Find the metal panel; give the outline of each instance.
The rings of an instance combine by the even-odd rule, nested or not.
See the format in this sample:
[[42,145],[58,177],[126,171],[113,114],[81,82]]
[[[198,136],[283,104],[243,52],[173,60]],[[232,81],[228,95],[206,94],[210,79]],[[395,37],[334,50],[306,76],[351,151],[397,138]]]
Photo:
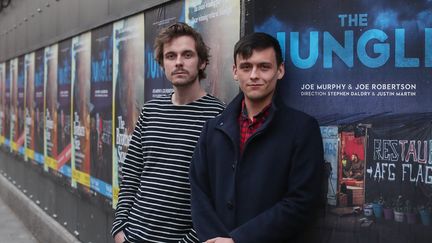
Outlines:
[[37,10],[41,5],[41,0],[36,0],[34,1],[28,1],[27,4],[27,9],[26,13],[24,17],[25,18],[27,19],[26,25],[28,26],[27,31],[28,44],[27,48],[31,50],[37,49],[41,45],[42,37],[42,27],[41,18],[42,18],[40,14],[37,14]]
[[5,59],[6,43],[6,35],[2,33],[4,33],[5,32],[0,32],[0,63],[4,61]]
[[108,14],[108,2],[105,0],[94,0],[90,1],[86,0],[80,0],[79,5],[79,28],[82,29],[87,30],[92,28],[103,23],[100,21],[102,21],[107,18]]
[[[16,47],[15,43],[16,35],[16,31],[10,31],[8,35],[7,34],[6,45],[7,45],[6,52],[6,58],[8,59],[12,58],[15,53],[15,47]],[[13,28],[12,30],[14,30]]]
[[4,35],[5,35],[5,49],[3,61],[8,60],[11,56],[11,54],[15,52],[15,38],[16,30],[14,27],[15,17],[13,14],[13,4],[11,4],[8,8],[4,9],[1,13],[2,18],[0,20],[1,28],[0,28],[2,31],[6,31]]
[[[43,6],[40,7],[41,11],[37,14],[41,16],[41,25],[42,23],[41,31],[44,41],[45,42],[45,40],[55,40],[57,35],[58,35],[57,30],[57,24],[58,20],[56,16],[58,15],[57,6],[52,6],[50,5],[49,7]],[[44,43],[44,44],[48,44],[48,43]]]
[[124,0],[120,1],[116,0],[108,0],[109,2],[109,13],[111,17],[118,18],[124,17],[144,10],[162,4],[166,2],[169,2],[169,0],[148,0],[144,1],[140,0]]
[[[23,25],[24,20],[18,19],[18,17],[17,16],[16,26],[17,24],[16,35],[17,39],[16,40],[16,53],[17,51],[20,55],[26,48],[27,40],[27,36],[26,27],[27,26]],[[21,16],[20,14],[19,16]]]
[[79,29],[79,0],[68,0],[66,1],[60,1],[59,4],[58,29],[59,33],[58,34],[58,38],[65,39],[72,36],[72,33],[77,33]]

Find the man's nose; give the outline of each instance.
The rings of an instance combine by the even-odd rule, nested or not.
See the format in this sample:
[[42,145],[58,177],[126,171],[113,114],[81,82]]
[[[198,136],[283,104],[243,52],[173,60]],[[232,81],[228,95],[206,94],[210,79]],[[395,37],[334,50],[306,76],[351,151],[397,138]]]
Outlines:
[[176,59],[176,63],[175,61],[176,66],[182,66],[184,62],[184,60],[182,56],[180,54]]
[[253,67],[251,71],[250,78],[253,79],[258,79],[259,76],[257,67]]

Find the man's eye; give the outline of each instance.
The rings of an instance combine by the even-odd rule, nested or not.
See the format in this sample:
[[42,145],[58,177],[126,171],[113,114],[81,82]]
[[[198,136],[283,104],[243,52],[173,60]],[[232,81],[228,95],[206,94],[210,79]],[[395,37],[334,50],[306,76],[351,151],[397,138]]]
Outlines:
[[242,70],[247,71],[251,69],[251,65],[241,65],[240,68]]
[[188,59],[192,58],[193,56],[193,54],[189,52],[187,53],[185,53],[184,57]]
[[166,54],[165,57],[166,59],[171,60],[175,59],[175,55],[173,54]]

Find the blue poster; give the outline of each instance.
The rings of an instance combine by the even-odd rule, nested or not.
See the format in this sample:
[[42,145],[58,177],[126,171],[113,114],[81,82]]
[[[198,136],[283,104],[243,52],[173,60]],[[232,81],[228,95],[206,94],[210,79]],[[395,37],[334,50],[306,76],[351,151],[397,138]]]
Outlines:
[[285,100],[289,105],[317,117],[321,123],[333,124],[337,122],[354,121],[376,115],[430,112],[432,84],[432,2],[426,0],[414,1],[375,1],[368,0],[360,1],[343,1],[339,0],[319,1],[308,0],[294,3],[279,0],[267,1],[249,1],[246,5],[245,33],[250,33],[254,31],[266,32],[276,37],[282,46],[285,59],[286,75],[281,81]]
[[161,96],[170,95],[173,91],[172,85],[170,81],[166,79],[163,69],[155,59],[154,52],[154,42],[157,35],[161,30],[177,22],[184,22],[184,1],[173,1],[170,3],[150,10],[145,13],[145,62],[145,101],[147,101]]
[[34,142],[35,140],[34,149],[34,160],[39,164],[44,165],[44,99],[45,95],[44,74],[44,49],[37,50],[35,55],[34,80],[34,114],[35,118],[33,122],[34,122]]
[[113,135],[112,131],[113,99],[112,93],[113,89],[113,25],[110,24],[92,31],[91,36],[91,74],[90,101],[91,105],[90,114],[90,153],[91,157],[90,166],[90,188],[109,200],[110,204],[112,200],[112,157]]

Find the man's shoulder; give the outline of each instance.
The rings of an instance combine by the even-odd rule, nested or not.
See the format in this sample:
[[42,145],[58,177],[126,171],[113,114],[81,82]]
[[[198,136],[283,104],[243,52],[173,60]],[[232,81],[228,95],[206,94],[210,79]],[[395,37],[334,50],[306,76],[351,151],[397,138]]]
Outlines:
[[225,109],[226,104],[214,96],[210,94],[207,94],[200,99],[196,102],[205,105],[214,106],[220,108],[221,110]]
[[149,100],[145,102],[144,107],[149,106],[150,106],[166,103],[170,103],[171,101],[171,97],[167,95],[163,95],[165,96],[160,96]]

